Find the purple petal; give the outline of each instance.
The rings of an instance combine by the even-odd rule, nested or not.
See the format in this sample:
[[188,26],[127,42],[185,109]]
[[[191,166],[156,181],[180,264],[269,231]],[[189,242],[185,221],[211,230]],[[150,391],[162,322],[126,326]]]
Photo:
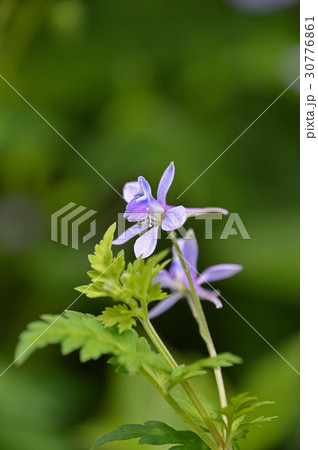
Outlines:
[[174,246],[173,248],[173,257],[169,270],[170,277],[176,281],[178,283],[180,283],[180,280],[186,287],[188,284],[186,276],[186,275],[181,265],[180,261],[176,252],[175,251]]
[[196,275],[198,255],[198,244],[193,229],[189,229],[183,239],[178,239],[178,243],[180,247],[181,252],[183,256],[190,265],[190,270],[192,269],[195,273],[195,277]]
[[161,286],[161,288],[173,288],[174,284],[174,280],[171,276],[167,270],[164,269],[159,272],[159,274],[155,277],[154,282],[155,283],[156,283],[160,282]]
[[123,192],[123,196],[127,203],[128,203],[133,199],[136,194],[140,193],[140,186],[137,180],[134,182],[129,182],[124,185]]
[[163,174],[160,180],[157,192],[157,197],[158,201],[164,205],[166,204],[166,196],[174,178],[175,171],[175,167],[173,162],[172,161]]
[[143,202],[147,202],[153,198],[150,185],[144,177],[140,176],[139,178],[138,176],[138,181],[142,195],[137,199],[138,201],[138,203]]
[[238,264],[217,264],[217,265],[209,267],[202,272],[199,276],[197,280],[199,284],[207,283],[211,281],[226,280],[224,279],[232,277],[243,270],[243,267]]
[[186,209],[182,206],[177,206],[179,207],[174,207],[166,211],[166,214],[162,222],[161,226],[163,230],[168,231],[177,229],[181,227],[185,222],[187,218],[186,213]]
[[197,282],[200,284],[216,281],[228,278],[233,276],[243,270],[243,266],[234,264],[221,264],[215,265],[210,267],[203,271],[201,275],[198,276]]
[[229,213],[226,209],[215,207],[209,207],[205,208],[186,208],[186,211],[187,217],[192,217],[198,215],[210,213],[220,213],[226,215]]
[[141,204],[137,202],[138,198],[135,198],[132,200],[127,204],[124,216],[128,221],[133,222],[144,220],[148,215],[147,210],[147,205],[145,204]]
[[147,225],[146,223],[142,224],[136,224],[124,231],[117,239],[112,242],[113,245],[121,245],[123,244],[146,229]]
[[162,204],[155,199],[152,195],[151,188],[149,184],[145,178],[140,176],[138,179],[139,184],[142,192],[142,194],[138,196],[136,196],[136,201],[137,203],[142,205],[147,209],[148,213],[155,213],[162,214],[166,211],[165,210]]
[[215,304],[216,308],[222,308],[222,306],[223,306],[221,302],[218,298],[218,297],[216,296],[220,294],[216,291],[210,291],[203,288],[199,286],[196,286],[196,289],[199,296],[201,298],[204,300],[207,300]]
[[134,245],[134,249],[136,257],[142,256],[142,258],[146,258],[151,255],[154,251],[156,247],[159,227],[157,226],[151,228],[137,239]]
[[162,314],[169,309],[179,300],[180,300],[181,296],[179,293],[175,293],[170,296],[170,297],[159,302],[155,307],[150,310],[149,314],[149,318],[152,319]]

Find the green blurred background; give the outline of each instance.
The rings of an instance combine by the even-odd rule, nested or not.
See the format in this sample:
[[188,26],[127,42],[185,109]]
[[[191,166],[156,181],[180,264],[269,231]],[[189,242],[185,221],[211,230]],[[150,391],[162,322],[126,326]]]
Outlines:
[[[176,197],[298,76],[299,9],[293,0],[262,2],[227,1],[88,1],[78,0],[44,1],[2,0],[0,4],[0,73],[120,192],[124,183],[142,174],[154,185],[172,159],[176,166],[176,177],[169,194],[169,202],[189,206],[220,206],[239,213],[251,237],[249,241],[233,235],[227,240],[218,240],[226,221],[215,221],[214,239],[201,244],[199,268],[226,262],[244,264],[244,271],[236,277],[217,284],[225,298],[298,370],[298,191],[299,94],[298,82],[177,201]],[[18,336],[27,324],[44,312],[61,313],[76,297],[75,286],[86,283],[87,255],[125,206],[121,198],[0,79],[0,172],[1,330],[0,372],[11,363]],[[80,365],[77,354],[62,358],[58,348],[54,346],[36,353],[22,368],[11,367],[0,379],[0,448],[7,450],[85,450],[101,435],[124,423],[155,419],[164,420],[179,427],[184,426],[143,380],[116,374],[103,360]],[[263,399],[276,401],[263,413],[280,416],[277,420],[252,433],[242,448],[249,450],[298,450],[298,375],[226,304],[221,311],[208,304],[205,308],[217,349],[238,354],[244,358],[243,366],[226,369],[224,374],[229,394],[247,390]],[[70,201],[97,211],[97,235],[78,250],[50,241],[50,215]],[[185,301],[181,302],[164,316],[156,319],[157,328],[181,361],[187,361],[206,354]],[[82,296],[72,308],[98,314],[105,302],[90,300]],[[215,397],[212,378],[206,377],[197,384],[199,391]],[[187,225],[195,227],[199,242],[204,240],[204,221],[192,219]],[[136,449],[133,442],[108,445],[108,449]],[[133,257],[130,242],[126,246],[127,256]]]

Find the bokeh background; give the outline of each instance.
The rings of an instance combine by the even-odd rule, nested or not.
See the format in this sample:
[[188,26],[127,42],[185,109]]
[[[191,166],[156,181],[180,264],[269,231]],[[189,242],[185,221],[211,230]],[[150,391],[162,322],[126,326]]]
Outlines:
[[[0,73],[117,189],[142,174],[154,185],[172,159],[176,165],[176,177],[169,194],[169,202],[191,206],[220,206],[239,213],[251,237],[249,241],[235,235],[220,241],[225,220],[215,222],[213,240],[204,242],[204,222],[193,219],[191,223],[201,243],[199,268],[225,262],[244,264],[244,271],[236,277],[217,284],[225,298],[280,352],[298,369],[298,199],[299,87],[297,83],[267,112],[176,202],[176,197],[298,76],[299,14],[297,2],[290,0],[167,1],[103,1],[91,2],[80,0],[43,1],[2,0],[0,4]],[[11,363],[18,336],[28,323],[44,312],[59,313],[77,297],[73,287],[87,282],[87,255],[124,208],[122,200],[4,81],[0,79],[0,173],[1,329],[0,372]],[[37,353],[21,368],[11,367],[0,379],[0,448],[6,450],[86,450],[101,435],[122,424],[157,419],[182,427],[177,418],[143,380],[116,374],[103,360],[80,364],[76,353],[62,359],[59,348],[53,346]],[[226,304],[222,310],[204,305],[218,351],[231,351],[244,357],[244,365],[223,371],[230,395],[247,390],[262,399],[276,401],[263,413],[278,416],[276,421],[251,434],[243,449],[258,450],[298,450],[298,375]],[[78,250],[50,241],[50,215],[70,201],[97,211],[97,235]],[[206,355],[185,302],[181,302],[164,316],[156,320],[156,327],[182,362]],[[72,308],[98,314],[106,302],[90,300],[82,296]],[[201,392],[215,397],[212,378],[206,377],[196,385]],[[109,449],[136,449],[134,442],[107,445]],[[127,256],[133,258],[130,243],[126,245]]]

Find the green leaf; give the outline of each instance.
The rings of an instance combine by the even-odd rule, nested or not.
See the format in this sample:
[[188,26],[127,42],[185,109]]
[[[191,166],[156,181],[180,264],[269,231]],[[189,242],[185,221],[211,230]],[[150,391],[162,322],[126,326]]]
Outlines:
[[[162,291],[159,283],[153,284],[153,280],[169,261],[159,264],[167,254],[169,250],[157,254],[145,260],[140,257],[131,264],[130,262],[125,270],[125,260],[123,250],[114,258],[111,248],[113,238],[116,226],[114,223],[107,231],[99,244],[95,246],[95,251],[93,255],[89,255],[89,259],[92,269],[88,273],[92,283],[88,285],[79,286],[75,289],[84,294],[90,298],[109,297],[128,306],[133,312],[131,315],[125,308],[115,309],[111,312],[108,308],[103,314],[105,327],[117,323],[121,330],[128,329],[136,324],[134,318],[141,316],[136,309],[136,301],[145,308],[153,301],[163,300],[168,297],[168,294]],[[114,320],[117,316],[117,322]]]
[[[266,417],[262,416],[252,420],[247,420],[247,415],[253,412],[260,407],[266,405],[273,404],[273,402],[266,401],[258,402],[256,397],[249,396],[247,393],[242,393],[230,399],[229,404],[226,408],[219,410],[220,415],[218,421],[226,431],[229,440],[233,440],[234,442],[240,439],[245,439],[247,434],[253,427],[262,425],[263,423],[268,422],[276,417]],[[226,423],[223,419],[224,415],[227,418]]]
[[[171,393],[171,395],[173,398],[179,405],[182,409],[186,411],[197,424],[203,429],[207,432],[206,425],[195,407],[189,397],[179,391]],[[215,419],[219,417],[217,404],[208,399],[204,396],[198,393],[198,397],[208,414],[211,419]]]
[[162,356],[152,350],[146,339],[140,336],[133,330],[127,330],[120,333],[117,326],[110,328],[105,328],[101,322],[94,316],[73,311],[67,311],[63,316],[47,315],[42,316],[42,320],[30,323],[25,331],[21,334],[20,339],[15,352],[15,358],[18,358],[17,364],[23,363],[36,349],[41,348],[49,344],[61,344],[61,350],[64,355],[68,354],[76,350],[80,350],[80,359],[82,363],[91,359],[98,359],[100,356],[108,354],[114,357],[110,363],[114,364],[116,358],[116,365],[118,365],[125,371],[131,373],[137,373],[142,367],[148,370],[162,368],[162,371],[166,367]]
[[203,369],[216,369],[222,367],[228,367],[234,364],[241,363],[242,359],[237,356],[227,352],[228,353],[221,353],[216,357],[212,357],[201,359],[190,365],[180,365],[177,369],[173,370],[170,376],[168,385],[167,390],[171,390],[175,385],[183,381],[199,376],[203,375],[207,372]]
[[[95,246],[94,253],[88,257],[90,263],[93,270],[89,271],[88,274],[91,279],[92,283],[88,285],[80,286],[75,289],[82,293],[85,293],[87,297],[92,298],[107,296],[111,295],[110,291],[112,290],[120,289],[119,279],[124,269],[125,265],[124,252],[120,251],[116,257],[114,257],[111,248],[112,243],[116,227],[116,223],[115,223],[109,227],[100,243]],[[104,285],[108,283],[112,289],[105,290]]]
[[[162,355],[151,350],[151,348],[148,342],[144,337],[140,337],[136,342],[135,346],[132,350],[124,352],[118,352],[118,355],[110,359],[108,362],[112,364],[117,366],[119,372],[130,373],[137,373],[142,368],[149,372],[159,372],[164,371],[165,374],[169,369]],[[136,334],[134,330],[130,331]]]
[[142,312],[140,308],[138,308],[136,302],[136,307],[130,310],[127,305],[123,304],[115,305],[111,307],[106,308],[98,318],[102,324],[106,327],[111,327],[117,324],[120,333],[126,330],[131,328],[136,325],[136,318],[141,316]]
[[180,444],[180,445],[172,447],[172,449],[194,450],[208,450],[207,446],[198,435],[191,431],[177,431],[164,423],[157,421],[148,421],[143,425],[129,424],[121,426],[116,430],[106,434],[97,441],[96,441],[92,447],[94,449],[104,444],[115,441],[134,439],[139,438],[138,444],[160,445],[175,444]]
[[162,291],[160,287],[160,283],[153,284],[153,280],[162,269],[168,264],[169,260],[168,260],[161,264],[158,263],[168,254],[168,249],[147,259],[141,259],[141,256],[131,264],[130,262],[120,279],[122,286],[121,295],[117,299],[124,302],[128,299],[135,299],[142,305],[147,306],[150,302],[165,299],[169,295]]

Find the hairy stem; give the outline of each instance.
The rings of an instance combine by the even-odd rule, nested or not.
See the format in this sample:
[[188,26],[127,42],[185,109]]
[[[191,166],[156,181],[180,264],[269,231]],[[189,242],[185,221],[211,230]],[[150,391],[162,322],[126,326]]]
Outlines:
[[[224,449],[224,443],[222,438],[220,434],[215,426],[211,420],[207,412],[191,386],[188,382],[184,381],[181,383],[181,385],[189,397],[199,413],[216,443],[219,449]],[[172,370],[178,368],[178,365],[171,354],[162,341],[150,322],[147,316],[147,318],[141,320],[143,326],[148,336],[151,340],[157,349],[163,356]]]
[[181,416],[183,419],[196,433],[206,443],[208,447],[214,450],[219,448],[215,444],[211,437],[204,432],[199,425],[196,424],[193,420],[180,406],[173,398],[169,393],[165,393],[160,386],[153,378],[145,369],[141,369],[140,373],[144,376],[169,404],[173,408],[177,414]]

